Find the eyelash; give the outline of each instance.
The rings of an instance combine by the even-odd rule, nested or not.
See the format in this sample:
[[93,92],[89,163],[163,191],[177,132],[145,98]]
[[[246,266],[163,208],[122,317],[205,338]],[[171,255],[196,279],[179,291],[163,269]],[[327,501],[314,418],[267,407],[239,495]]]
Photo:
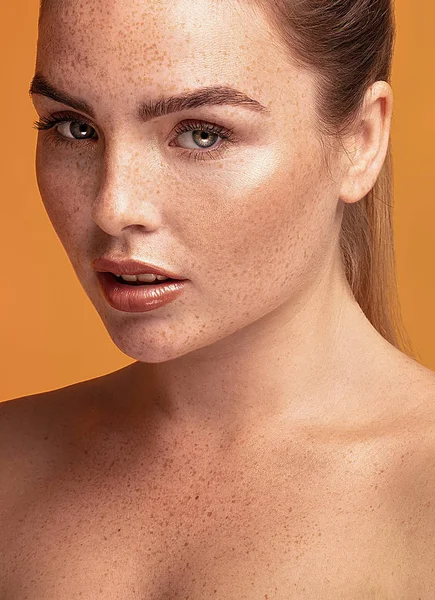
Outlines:
[[[211,150],[200,151],[189,149],[184,149],[188,159],[196,161],[221,158],[225,152],[228,145],[237,141],[232,129],[228,129],[218,125],[201,121],[183,121],[176,126],[174,130],[177,136],[188,131],[205,131],[209,133],[216,134],[224,140],[217,149]],[[33,127],[38,130],[50,130],[60,123],[72,122],[87,125],[96,131],[94,127],[85,120],[77,119],[77,116],[69,113],[62,113],[55,116],[41,117],[40,120],[34,122]],[[87,143],[91,142],[92,138],[82,139],[67,139],[56,131],[50,135],[50,140],[55,146],[60,145],[72,147],[78,142]]]

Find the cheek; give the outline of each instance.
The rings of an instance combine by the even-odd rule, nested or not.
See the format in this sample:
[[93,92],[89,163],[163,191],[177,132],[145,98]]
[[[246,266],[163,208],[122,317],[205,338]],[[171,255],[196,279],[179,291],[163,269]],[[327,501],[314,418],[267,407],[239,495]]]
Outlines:
[[70,158],[66,161],[59,158],[60,153],[56,155],[39,140],[36,151],[36,176],[41,198],[51,223],[59,238],[68,253],[74,252],[74,248],[81,246],[81,234],[86,228],[87,224],[83,216],[83,203],[87,201],[85,194],[89,194],[91,180],[90,176],[86,176],[88,169],[76,161],[72,163]]
[[[204,178],[198,194],[202,199],[201,204],[205,218],[198,222],[199,209],[191,215],[192,223],[198,223],[197,238],[208,242],[202,253],[196,252],[198,263],[210,269],[208,276],[201,281],[207,281],[207,292],[224,280],[236,283],[235,288],[225,287],[228,292],[227,301],[232,304],[235,299],[242,301],[250,294],[252,299],[252,282],[270,282],[271,285],[260,286],[265,299],[272,300],[274,288],[278,300],[283,287],[288,291],[301,286],[313,272],[312,265],[319,264],[319,255],[325,255],[323,241],[327,244],[331,240],[333,223],[333,212],[320,162],[314,150],[295,155],[291,158],[283,156],[282,147],[268,147],[260,150],[256,149],[249,157],[223,165],[220,174],[214,171],[213,182],[210,177]],[[221,295],[215,299],[220,303],[226,299]],[[239,295],[233,296],[236,288]],[[190,244],[195,247],[193,237]]]

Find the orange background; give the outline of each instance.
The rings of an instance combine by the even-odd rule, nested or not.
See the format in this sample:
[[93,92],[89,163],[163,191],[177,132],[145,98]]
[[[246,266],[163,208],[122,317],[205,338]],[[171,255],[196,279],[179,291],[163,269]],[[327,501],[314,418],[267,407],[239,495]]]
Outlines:
[[[1,2],[0,15],[3,26],[0,38],[2,81],[1,105],[2,123],[2,142],[0,146],[2,175],[1,229],[2,287],[0,296],[2,373],[0,391],[0,401],[62,387],[111,372],[134,362],[114,345],[93,306],[82,289],[46,214],[37,188],[34,161],[37,132],[31,127],[36,115],[27,92],[34,70],[37,34],[38,0],[22,0],[18,2]],[[433,141],[435,137],[434,100],[434,79],[435,37],[432,32],[435,21],[435,4],[430,0],[396,0],[397,36],[392,85],[395,98],[392,135],[396,193],[394,217],[400,298],[405,323],[421,363],[435,371],[435,318],[433,312],[435,301],[435,278],[433,266],[435,255],[435,177]]]

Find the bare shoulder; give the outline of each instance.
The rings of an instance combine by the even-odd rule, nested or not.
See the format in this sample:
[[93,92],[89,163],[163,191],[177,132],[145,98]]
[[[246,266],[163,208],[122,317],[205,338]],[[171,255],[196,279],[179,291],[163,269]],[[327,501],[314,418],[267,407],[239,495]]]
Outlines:
[[36,436],[48,427],[67,420],[73,415],[80,415],[81,411],[88,406],[92,406],[98,401],[109,403],[119,389],[123,377],[127,375],[132,365],[108,374],[49,391],[16,398],[0,402],[0,420],[1,442],[7,438],[9,442],[17,434],[23,434],[23,441],[30,437]]
[[24,443],[32,438],[37,439],[42,432],[46,433],[46,429],[68,416],[73,412],[77,412],[84,399],[91,399],[108,387],[106,384],[107,378],[114,374],[104,376],[84,381],[46,392],[19,397],[4,401],[0,403],[0,439],[2,443],[12,443],[19,440]]
[[[386,488],[388,492],[383,498],[395,519],[396,525],[410,561],[416,589],[420,597],[430,597],[433,593],[433,586],[435,582],[435,573],[433,569],[435,562],[435,373],[417,363],[404,378],[403,392],[408,399],[409,412],[405,413],[394,446],[393,456],[386,456],[385,471],[389,475]],[[388,468],[389,459],[392,469]]]
[[0,506],[7,504],[6,499],[13,500],[14,492],[24,485],[33,485],[43,480],[54,461],[59,462],[69,446],[72,450],[76,441],[86,432],[86,423],[90,426],[100,418],[103,407],[110,403],[110,399],[116,392],[116,383],[120,378],[121,370],[113,373],[74,384],[58,389],[0,402]]

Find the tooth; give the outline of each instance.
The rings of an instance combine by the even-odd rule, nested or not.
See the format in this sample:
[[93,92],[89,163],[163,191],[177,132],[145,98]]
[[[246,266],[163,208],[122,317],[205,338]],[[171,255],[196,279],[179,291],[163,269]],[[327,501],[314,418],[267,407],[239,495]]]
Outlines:
[[137,281],[137,277],[134,275],[121,275],[121,277],[125,280],[130,282],[134,282]]
[[151,282],[155,281],[156,277],[154,274],[139,274],[137,277],[138,280],[142,282]]
[[158,280],[162,281],[168,279],[168,277],[160,275],[158,275],[156,276]]

